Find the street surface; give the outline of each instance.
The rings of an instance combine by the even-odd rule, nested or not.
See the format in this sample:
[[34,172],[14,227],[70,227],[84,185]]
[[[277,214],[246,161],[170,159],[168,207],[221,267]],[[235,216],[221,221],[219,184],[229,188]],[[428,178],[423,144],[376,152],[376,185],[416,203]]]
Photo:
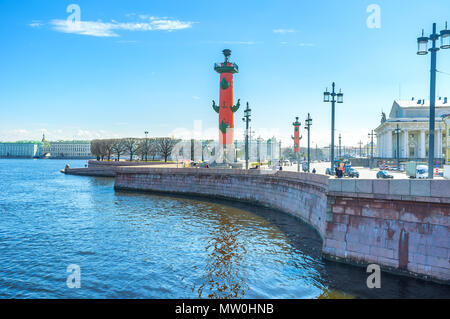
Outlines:
[[[376,175],[379,170],[378,168],[369,169],[369,168],[360,167],[352,166],[354,168],[360,173],[359,179],[376,179]],[[321,174],[325,174],[325,169],[331,166],[330,162],[312,162],[311,165],[311,172],[314,167],[316,169],[316,173]],[[409,179],[405,172],[389,171],[394,177],[394,179]],[[283,166],[283,170],[288,171],[297,171],[297,165],[295,164],[291,166]],[[443,177],[436,176],[433,178],[439,179],[443,179]],[[301,164],[300,166],[300,171],[302,171]],[[343,178],[349,178],[348,176]]]

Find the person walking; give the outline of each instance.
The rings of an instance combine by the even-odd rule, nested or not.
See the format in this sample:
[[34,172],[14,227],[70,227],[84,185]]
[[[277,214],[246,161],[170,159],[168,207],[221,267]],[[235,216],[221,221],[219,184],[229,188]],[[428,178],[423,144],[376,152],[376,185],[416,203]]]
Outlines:
[[340,162],[338,167],[336,169],[336,177],[338,178],[342,178],[344,173],[345,168],[344,165],[346,165],[342,162]]

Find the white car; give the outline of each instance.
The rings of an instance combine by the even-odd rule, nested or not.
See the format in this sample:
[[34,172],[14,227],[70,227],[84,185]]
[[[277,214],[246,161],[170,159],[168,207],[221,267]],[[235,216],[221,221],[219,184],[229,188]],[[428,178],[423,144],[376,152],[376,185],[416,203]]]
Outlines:
[[426,165],[417,165],[416,170],[416,178],[421,179],[428,178],[428,166]]

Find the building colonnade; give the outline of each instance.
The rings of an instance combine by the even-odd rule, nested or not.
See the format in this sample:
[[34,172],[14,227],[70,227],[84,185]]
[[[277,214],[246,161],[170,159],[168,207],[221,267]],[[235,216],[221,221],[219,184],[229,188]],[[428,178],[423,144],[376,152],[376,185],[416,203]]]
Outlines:
[[[400,158],[426,158],[428,155],[428,129],[422,128],[410,128],[405,127],[400,128],[399,145]],[[377,157],[386,158],[396,158],[397,146],[396,127],[387,127],[377,134]],[[443,158],[443,140],[444,130],[440,127],[436,127],[435,134],[435,158]]]

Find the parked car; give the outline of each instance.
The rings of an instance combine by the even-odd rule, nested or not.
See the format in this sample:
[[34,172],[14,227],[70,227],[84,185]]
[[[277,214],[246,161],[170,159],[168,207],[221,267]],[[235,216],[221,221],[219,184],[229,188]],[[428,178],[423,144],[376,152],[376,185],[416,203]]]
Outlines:
[[352,178],[354,177],[359,178],[359,173],[356,169],[352,168],[349,169],[345,171],[345,176],[347,176]]
[[427,178],[428,178],[428,165],[417,165],[416,170],[416,178],[422,179]]
[[380,170],[377,174],[376,176],[378,180],[380,178],[387,179],[392,179],[394,178],[393,175],[392,176],[389,172],[382,170]]

